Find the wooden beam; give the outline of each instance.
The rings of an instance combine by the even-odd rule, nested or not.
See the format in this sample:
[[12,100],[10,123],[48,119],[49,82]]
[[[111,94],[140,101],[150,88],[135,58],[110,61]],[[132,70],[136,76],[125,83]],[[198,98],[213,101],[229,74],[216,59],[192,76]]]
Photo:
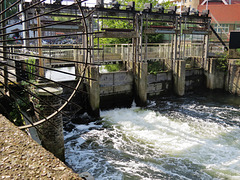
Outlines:
[[139,36],[137,32],[136,31],[126,32],[121,32],[111,31],[108,31],[104,32],[96,34],[96,37],[99,38],[137,38]]

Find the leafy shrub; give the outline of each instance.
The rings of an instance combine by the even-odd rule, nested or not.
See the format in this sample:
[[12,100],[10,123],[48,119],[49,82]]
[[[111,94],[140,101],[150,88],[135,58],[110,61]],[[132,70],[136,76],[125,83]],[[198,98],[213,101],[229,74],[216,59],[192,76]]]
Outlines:
[[154,62],[150,62],[152,61],[148,62],[148,73],[152,74],[156,74],[162,71],[163,71],[163,66],[162,68],[161,62],[158,61]]
[[31,80],[35,80],[35,75],[34,74],[36,70],[35,65],[36,61],[35,58],[31,58],[33,57],[29,58],[26,60],[24,61],[27,63],[28,63],[26,67],[26,71],[28,72],[28,79]]
[[121,69],[121,65],[119,64],[107,64],[109,65],[105,65],[105,70],[106,68],[108,72],[114,72],[122,70]]
[[223,72],[225,72],[227,70],[228,66],[228,54],[229,53],[225,52],[217,58],[217,69]]

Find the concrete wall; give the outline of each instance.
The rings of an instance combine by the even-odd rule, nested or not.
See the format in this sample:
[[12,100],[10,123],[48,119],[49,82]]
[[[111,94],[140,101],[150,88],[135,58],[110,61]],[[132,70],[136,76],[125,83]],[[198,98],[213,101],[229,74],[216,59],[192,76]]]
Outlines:
[[186,69],[185,76],[185,90],[186,92],[193,91],[196,89],[197,89],[205,87],[204,82],[204,74],[203,69],[199,68],[200,69]]
[[147,79],[147,84],[148,84],[147,88],[147,92],[149,96],[158,95],[169,94],[169,92],[172,92],[172,73],[171,71],[169,72],[162,72],[158,74],[148,74]]
[[100,96],[104,96],[112,94],[128,93],[132,92],[133,88],[133,77],[132,73],[127,71],[122,71],[124,72],[116,72],[100,74],[99,82],[100,90]]
[[223,72],[218,69],[217,66],[217,59],[215,58],[211,58],[207,60],[207,65],[204,70],[205,77],[206,79],[206,86],[207,88],[212,90],[216,89],[220,89],[225,90],[233,94],[240,95],[240,64],[239,66],[240,59],[229,59],[228,69],[227,72]]
[[208,60],[207,58],[206,66],[204,70],[205,70],[204,75],[205,73],[206,81],[206,88],[213,90],[216,89],[224,89],[225,81],[225,72],[221,71],[217,68],[217,59],[215,58],[209,58]]
[[240,96],[240,64],[239,66],[240,62],[240,59],[236,60],[237,59],[230,59],[229,62],[228,72],[227,74],[225,86],[226,91],[228,91],[233,94],[236,94]]
[[100,107],[103,108],[109,108],[127,106],[131,106],[134,97],[133,94],[133,73],[130,71],[122,71],[120,72],[113,72],[109,73],[99,74],[99,78],[100,96]]
[[174,88],[174,93],[179,96],[183,96],[185,93],[185,73],[186,67],[185,69],[186,64],[186,61],[182,60],[177,60],[175,63],[173,70],[173,77],[174,83],[173,90]]
[[134,85],[134,91],[135,101],[137,106],[141,106],[143,107],[147,105],[147,81],[148,67],[148,63],[144,62],[140,62],[135,64]]

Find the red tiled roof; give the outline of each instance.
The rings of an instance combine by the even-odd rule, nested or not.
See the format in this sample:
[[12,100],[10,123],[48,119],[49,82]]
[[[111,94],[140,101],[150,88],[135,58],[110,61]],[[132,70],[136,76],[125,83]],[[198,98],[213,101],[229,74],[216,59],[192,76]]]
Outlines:
[[[214,24],[214,18],[220,23],[230,23],[228,24],[235,23],[239,23],[240,25],[240,4],[233,4],[229,5],[219,4],[213,3],[215,4],[209,3],[208,6],[209,11],[210,9],[210,14],[211,14],[215,17],[211,19]],[[206,9],[206,4],[204,5],[200,5],[198,6],[198,10],[201,12]]]

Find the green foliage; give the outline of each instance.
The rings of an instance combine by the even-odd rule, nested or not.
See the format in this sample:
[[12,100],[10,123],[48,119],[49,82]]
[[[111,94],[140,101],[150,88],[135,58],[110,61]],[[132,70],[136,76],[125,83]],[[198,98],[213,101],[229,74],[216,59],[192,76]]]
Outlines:
[[164,70],[163,69],[161,62],[157,61],[155,62],[148,62],[148,73],[152,74],[156,74],[155,75],[160,72]]
[[[6,14],[6,17],[8,17],[14,14],[18,11],[18,5],[16,5],[12,7],[6,12],[5,16]],[[5,9],[12,5],[12,4],[16,2],[16,0],[4,0],[3,2],[6,4],[3,6],[7,7]]]
[[21,81],[21,85],[26,87],[30,84],[29,83],[25,81]]
[[228,67],[228,53],[226,52],[224,53],[217,58],[217,69],[223,72],[226,72]]
[[119,64],[107,64],[109,65],[105,65],[105,70],[106,68],[108,72],[115,72],[121,70],[121,65]]
[[[76,18],[64,16],[52,16],[51,18],[55,21],[67,21],[75,19]],[[65,13],[59,13],[62,15],[69,15],[71,14]]]
[[11,40],[13,39],[8,36],[7,37],[7,44],[14,44],[14,41]]
[[[148,35],[148,43],[159,43],[163,42],[163,36],[165,35],[161,34],[156,34],[152,35]],[[142,40],[145,41],[145,39]]]
[[237,60],[235,64],[238,66],[240,66],[240,60]]
[[240,48],[238,48],[236,49],[237,53],[239,53],[240,55]]
[[26,60],[24,61],[27,63],[28,63],[26,67],[26,71],[28,72],[28,79],[31,80],[35,80],[35,75],[34,75],[36,70],[35,65],[36,61],[35,58],[31,57]]
[[165,1],[162,1],[161,4],[164,8],[165,6],[165,9],[167,9],[172,6],[176,6],[176,4],[175,4],[169,0]]
[[27,98],[23,98],[23,100],[21,99],[17,99],[13,102],[11,103],[12,109],[10,113],[9,112],[10,117],[10,121],[14,123],[17,127],[18,126],[24,125],[24,120],[23,115],[19,112],[24,111],[26,111],[27,105],[25,101],[27,101]]
[[[136,10],[140,10],[139,11],[143,10],[145,2],[146,3],[152,3],[153,7],[159,2],[156,0],[134,0],[135,2],[135,4]],[[122,4],[127,5],[128,1],[129,2],[133,0],[120,0],[119,3]]]

